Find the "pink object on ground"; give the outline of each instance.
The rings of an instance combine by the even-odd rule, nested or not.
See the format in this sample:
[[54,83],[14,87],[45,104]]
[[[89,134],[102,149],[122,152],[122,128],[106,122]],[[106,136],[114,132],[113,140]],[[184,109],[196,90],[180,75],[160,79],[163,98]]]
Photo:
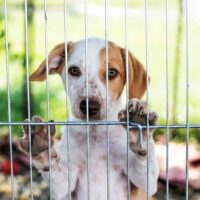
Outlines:
[[[186,151],[185,144],[181,144],[171,143],[169,145],[169,182],[170,186],[179,187],[179,189],[183,189],[184,191],[186,184]],[[190,144],[189,147],[189,187],[192,189],[200,189],[200,153],[195,147],[195,145]],[[163,145],[159,144],[157,145],[156,146],[156,153],[158,158],[160,171],[159,178],[162,182],[166,180],[166,146],[162,144]]]

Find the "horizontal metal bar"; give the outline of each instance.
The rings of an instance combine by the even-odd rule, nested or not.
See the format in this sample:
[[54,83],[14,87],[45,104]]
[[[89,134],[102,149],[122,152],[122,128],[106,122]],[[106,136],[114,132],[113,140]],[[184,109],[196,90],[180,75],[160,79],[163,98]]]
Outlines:
[[[66,122],[0,122],[0,126],[14,126],[31,125],[29,126],[38,125],[124,125],[128,124],[126,122],[112,121],[92,121],[88,122],[84,121],[70,121]],[[174,128],[187,128],[187,124],[173,124],[169,125],[153,125],[155,126],[149,125],[149,128],[167,128],[165,127]],[[130,128],[137,128],[139,129],[141,127],[143,129],[148,127],[146,125],[142,125],[133,123],[130,122]],[[200,128],[200,124],[188,124],[188,127],[191,128]]]

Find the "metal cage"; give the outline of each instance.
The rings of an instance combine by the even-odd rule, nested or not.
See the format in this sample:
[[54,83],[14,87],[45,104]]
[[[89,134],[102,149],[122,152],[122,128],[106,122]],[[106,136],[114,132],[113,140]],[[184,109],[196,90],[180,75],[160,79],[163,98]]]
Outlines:
[[[188,167],[188,157],[189,135],[190,129],[195,129],[200,128],[200,124],[189,124],[189,83],[190,85],[189,76],[189,55],[188,48],[189,44],[188,33],[188,9],[187,0],[185,0],[185,24],[186,30],[185,34],[186,40],[185,39],[186,55],[186,67],[185,65],[186,77],[185,87],[186,93],[186,123],[182,125],[175,124],[173,125],[169,124],[169,88],[168,49],[168,45],[169,41],[168,36],[168,0],[165,0],[165,28],[166,36],[165,34],[166,50],[166,124],[151,127],[148,123],[145,127],[138,124],[132,124],[128,121],[123,123],[127,126],[127,135],[129,132],[129,128],[137,128],[142,138],[142,129],[145,128],[158,128],[166,130],[166,155],[167,159],[166,164],[166,199],[169,199],[169,186],[168,169],[169,165],[168,161],[169,147],[169,132],[170,128],[176,129],[181,128],[185,129],[186,135],[186,180],[185,199],[189,199],[189,187],[188,176],[189,172]],[[44,7],[43,14],[44,12],[45,36],[45,50],[46,64],[47,68],[46,73],[47,78],[46,83],[47,118],[47,122],[37,123],[31,122],[30,104],[29,69],[29,58],[28,29],[27,31],[28,24],[27,17],[28,13],[27,6],[27,0],[24,0],[25,27],[26,43],[26,72],[28,112],[28,117],[29,123],[25,123],[29,126],[29,132],[31,132],[31,126],[36,124],[41,125],[75,125],[73,126],[82,125],[86,125],[87,131],[87,185],[88,199],[90,199],[90,184],[89,177],[90,165],[89,154],[90,150],[89,141],[89,126],[94,124],[103,126],[110,125],[121,125],[123,122],[111,121],[100,122],[98,121],[92,122],[89,120],[88,101],[87,97],[87,118],[86,121],[79,122],[66,120],[61,122],[50,122],[49,88],[48,69],[48,22],[47,5],[46,0],[44,0]],[[4,122],[0,122],[0,126],[4,126],[9,127],[10,156],[11,164],[10,166],[11,170],[11,177],[12,199],[15,200],[14,191],[14,182],[13,167],[12,163],[13,159],[12,142],[12,126],[20,126],[24,125],[24,122],[13,122],[11,118],[11,101],[10,92],[11,88],[10,83],[8,37],[8,4],[7,0],[4,0],[5,24],[5,33],[6,39],[5,43],[6,59],[7,89],[8,97],[8,115],[9,113],[8,121]],[[149,38],[148,22],[148,2],[145,0],[144,16],[145,26],[146,60],[146,64],[147,78],[149,73],[149,44],[148,36]],[[126,60],[126,71],[128,72],[128,47],[127,35],[128,31],[127,18],[127,10],[128,4],[126,0],[124,2],[124,21],[125,25],[124,27],[125,33],[124,40],[125,38]],[[108,70],[108,18],[108,0],[105,0],[105,30],[106,52],[106,70]],[[84,3],[85,19],[84,17],[85,25],[85,50],[86,74],[88,74],[87,61],[87,49],[88,27],[87,23],[88,19],[87,10],[87,0],[85,0]],[[107,199],[109,199],[109,133],[109,129],[107,129],[107,192],[108,190]],[[66,15],[67,11],[67,1],[64,0],[64,21],[65,43],[66,45],[68,40],[66,31],[67,27],[67,19]],[[32,176],[32,162],[31,149],[30,147],[29,155],[30,161],[30,180],[31,184],[30,193],[30,199],[34,199],[33,193]],[[49,172],[50,180],[50,199],[54,198],[52,195],[51,178],[51,167]],[[147,87],[146,100],[149,104],[149,84],[147,80]],[[88,78],[86,75],[86,81],[87,95],[88,97]],[[126,99],[128,103],[128,86],[127,84],[126,93]],[[149,156],[147,156],[147,171],[149,173],[149,168],[148,164],[149,160]],[[108,93],[108,72],[107,74],[106,88]],[[127,199],[130,199],[130,187],[128,187],[128,194]],[[150,183],[149,177],[147,173],[147,187]],[[129,183],[129,166],[127,165],[128,175],[127,180]],[[129,160],[128,147],[127,149],[127,163]],[[66,88],[68,88],[68,78],[66,78]],[[31,134],[29,134],[29,144],[31,144]],[[70,165],[70,155],[68,155],[68,165]],[[50,139],[49,141],[49,153],[51,148]],[[65,56],[67,59],[67,49],[65,49]],[[126,72],[126,80],[128,83],[128,74]],[[108,110],[108,97],[107,99],[106,107]],[[69,172],[68,181],[70,181],[70,170]],[[49,159],[49,165],[51,165],[51,159]],[[147,189],[147,200],[149,195]],[[147,150],[148,148],[148,138],[147,140]],[[67,109],[69,109],[69,105],[67,105]],[[66,104],[68,104],[67,99],[66,100]],[[51,158],[50,153],[49,154],[49,158]],[[128,113],[128,107],[127,109],[127,115]],[[68,139],[70,137],[68,133]],[[127,138],[127,144],[129,142]],[[69,183],[68,187],[70,187]]]

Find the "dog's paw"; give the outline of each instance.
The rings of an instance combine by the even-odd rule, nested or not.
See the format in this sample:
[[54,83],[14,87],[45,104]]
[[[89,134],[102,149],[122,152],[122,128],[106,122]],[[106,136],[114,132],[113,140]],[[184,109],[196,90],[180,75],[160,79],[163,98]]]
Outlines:
[[[147,104],[145,101],[141,101],[137,99],[133,98],[135,99],[131,99],[128,104],[129,120],[131,122],[136,123],[142,125],[146,125],[147,123],[147,116],[149,112],[149,117],[149,119],[148,117],[149,123],[149,125],[156,125],[158,120],[158,118],[157,113],[148,111]],[[118,115],[119,122],[120,121],[127,121],[127,110],[125,109],[121,111],[120,111]]]
[[[148,111],[147,104],[145,101],[141,101],[137,99],[133,98],[135,99],[131,99],[128,104],[128,108],[129,122],[130,122],[142,125],[147,125],[147,118],[149,121],[149,125],[151,126],[156,125],[158,121],[158,117],[157,113]],[[139,131],[136,129],[130,129],[130,140],[129,138],[130,143],[130,147],[132,151],[136,152],[140,155],[143,156],[147,154],[146,148],[141,148],[139,144]],[[121,111],[120,111],[118,115],[118,117],[119,121],[123,121],[121,122],[127,121],[127,110],[125,109]],[[143,129],[142,131],[143,139],[143,143],[146,141],[147,135],[146,129]],[[153,130],[151,127],[149,130],[150,137],[152,134]]]
[[[21,148],[25,153],[29,153],[29,131],[30,129],[31,139],[31,148],[32,156],[36,157],[37,156],[42,152],[46,150],[48,150],[48,126],[46,125],[32,125],[29,129],[29,125],[24,125],[23,128],[23,137],[19,139],[19,144]],[[55,127],[54,125],[50,125],[50,133],[51,145],[55,144],[54,143]],[[33,116],[32,118],[32,122],[36,122],[35,123],[43,121],[41,117],[37,116]],[[30,121],[26,119],[24,122],[27,123]]]

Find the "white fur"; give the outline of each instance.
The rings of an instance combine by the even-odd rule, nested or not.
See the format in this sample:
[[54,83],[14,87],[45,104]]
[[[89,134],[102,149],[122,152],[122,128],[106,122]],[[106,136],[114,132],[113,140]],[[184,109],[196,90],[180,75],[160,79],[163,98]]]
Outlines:
[[[89,127],[89,148],[90,150],[89,159],[90,194],[90,200],[103,200],[107,199],[107,130],[109,130],[109,140],[110,158],[109,162],[110,168],[109,186],[110,200],[127,200],[127,135],[126,131],[123,127],[118,125],[112,126],[97,126],[93,125]],[[87,139],[86,126],[82,126],[70,126],[68,130],[70,138],[69,142],[70,166],[71,188],[68,192],[68,166],[67,162],[68,158],[67,145],[67,127],[63,127],[61,143],[57,151],[59,158],[56,159],[52,158],[52,186],[55,199],[60,200],[68,199],[68,194],[73,192],[72,200],[86,200],[88,196],[87,191]],[[106,116],[105,110],[106,106],[106,87],[99,78],[98,72],[100,67],[100,59],[99,55],[100,51],[106,45],[104,40],[92,38],[88,40],[87,66],[88,68],[88,84],[89,98],[92,97],[101,100],[101,113],[100,111],[101,120],[105,120]],[[86,97],[85,82],[85,41],[83,40],[76,43],[75,44],[74,50],[68,61],[68,68],[72,65],[76,65],[80,67],[82,74],[79,78],[76,78],[69,76],[69,94],[72,104],[72,112],[74,116],[73,120],[81,120],[82,115],[79,109],[79,105],[81,100]],[[145,192],[147,190],[146,181],[146,159],[135,154],[129,149],[129,166],[130,182],[131,182]],[[155,194],[157,187],[158,170],[157,163],[155,156],[154,145],[153,138],[150,141],[149,175],[150,185],[149,195]],[[125,90],[116,102],[111,102],[112,94],[108,94],[109,111],[108,120],[117,120],[118,111],[125,108]],[[42,174],[45,179],[48,180],[48,172],[41,171],[42,167],[37,163],[36,163]],[[65,70],[63,70],[62,77],[64,84],[65,82]]]

